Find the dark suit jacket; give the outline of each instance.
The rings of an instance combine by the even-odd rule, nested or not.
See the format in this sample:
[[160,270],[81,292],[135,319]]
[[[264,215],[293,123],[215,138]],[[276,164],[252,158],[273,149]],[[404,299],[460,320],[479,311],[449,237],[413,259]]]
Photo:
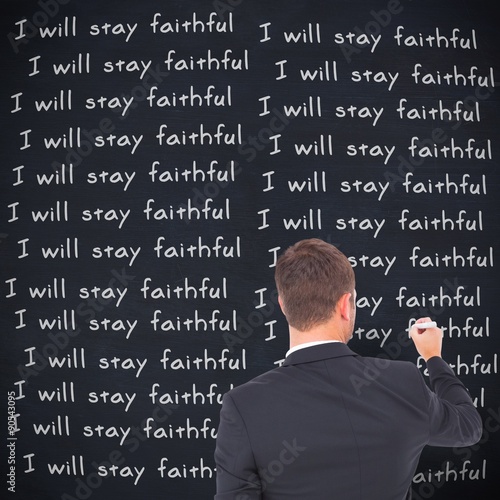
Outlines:
[[420,454],[425,445],[448,446],[469,446],[481,438],[481,420],[465,388],[447,364],[439,357],[430,358],[427,363],[432,391],[428,387],[416,366],[410,362],[361,357],[341,343],[331,343],[302,349],[290,354],[282,365],[225,394],[221,411],[215,456],[217,467],[217,500],[289,499],[312,500],[401,500],[407,497]]

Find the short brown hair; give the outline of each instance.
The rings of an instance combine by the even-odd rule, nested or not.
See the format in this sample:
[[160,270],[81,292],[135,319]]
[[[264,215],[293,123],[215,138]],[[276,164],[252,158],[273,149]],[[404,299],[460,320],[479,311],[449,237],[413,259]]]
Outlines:
[[300,331],[306,331],[318,324],[325,323],[332,317],[337,303],[342,295],[354,292],[355,284],[354,272],[350,263],[345,255],[334,246],[319,239],[314,238],[300,241],[287,249],[279,258],[276,265],[275,276],[276,285],[283,304],[284,313],[290,325]]

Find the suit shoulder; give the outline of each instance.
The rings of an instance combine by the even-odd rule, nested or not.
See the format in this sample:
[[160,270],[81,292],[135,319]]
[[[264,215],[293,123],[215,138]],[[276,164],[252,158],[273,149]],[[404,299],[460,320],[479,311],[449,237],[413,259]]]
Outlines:
[[363,363],[381,373],[385,373],[391,378],[395,376],[402,377],[406,377],[422,379],[422,375],[419,369],[413,362],[404,360],[391,360],[386,358],[376,357],[358,357]]
[[397,369],[405,371],[410,370],[418,370],[416,366],[413,362],[405,360],[389,359],[385,357],[381,357],[357,356],[356,359],[363,360],[372,364],[377,364],[381,366],[385,365],[386,367],[391,368],[397,370]]
[[242,396],[247,397],[250,393],[260,392],[267,386],[274,383],[275,381],[279,380],[282,367],[278,367],[272,369],[257,376],[242,384],[231,389],[227,394],[233,398],[238,398]]

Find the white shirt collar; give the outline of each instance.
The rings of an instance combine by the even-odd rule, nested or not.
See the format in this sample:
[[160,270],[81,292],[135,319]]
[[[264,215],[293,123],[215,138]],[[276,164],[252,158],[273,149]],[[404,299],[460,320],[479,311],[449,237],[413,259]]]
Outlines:
[[291,353],[301,349],[318,345],[329,343],[340,342],[339,340],[322,340],[318,341],[315,341],[303,343],[295,346],[289,349],[286,354],[285,357],[289,356]]

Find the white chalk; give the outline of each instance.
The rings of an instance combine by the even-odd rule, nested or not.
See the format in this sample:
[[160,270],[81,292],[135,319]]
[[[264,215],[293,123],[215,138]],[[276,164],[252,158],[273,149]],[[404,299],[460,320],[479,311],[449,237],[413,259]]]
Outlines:
[[411,337],[410,332],[411,328],[414,326],[421,330],[423,330],[429,328],[433,328],[437,326],[437,323],[433,321],[429,322],[427,322],[415,323],[408,328],[408,336]]
[[412,326],[416,326],[418,329],[422,329],[433,328],[437,326],[437,323],[433,321],[429,322],[426,322],[416,323]]

